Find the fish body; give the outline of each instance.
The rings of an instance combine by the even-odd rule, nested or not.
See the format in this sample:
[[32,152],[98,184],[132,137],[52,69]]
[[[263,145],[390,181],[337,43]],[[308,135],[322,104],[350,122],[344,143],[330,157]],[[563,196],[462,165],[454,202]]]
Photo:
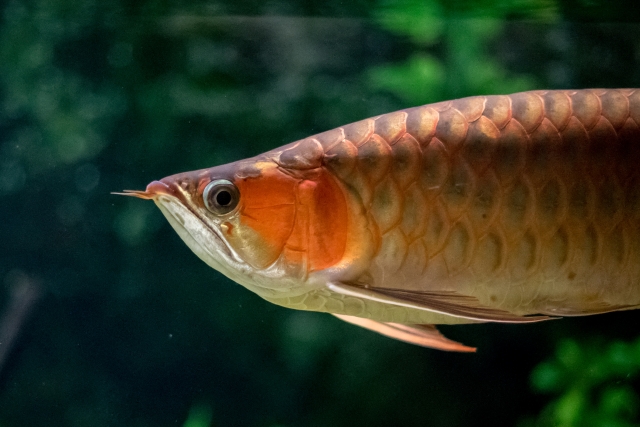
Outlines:
[[432,325],[491,321],[518,323],[636,308],[640,299],[640,89],[540,91],[503,95],[472,97],[411,108],[363,120],[300,140],[257,156],[226,165],[174,175],[152,183],[145,190],[125,193],[154,200],[183,240],[207,264],[271,302],[295,309],[329,312],[342,319],[407,342],[449,350],[469,351],[473,349],[443,338]]

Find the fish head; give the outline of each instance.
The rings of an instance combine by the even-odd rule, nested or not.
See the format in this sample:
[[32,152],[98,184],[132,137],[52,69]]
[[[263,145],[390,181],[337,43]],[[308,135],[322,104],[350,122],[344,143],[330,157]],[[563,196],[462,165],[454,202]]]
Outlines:
[[149,184],[145,191],[131,191],[120,193],[154,201],[177,233],[193,252],[211,267],[263,297],[268,299],[296,296],[309,291],[309,276],[318,271],[329,268],[339,262],[344,252],[346,233],[346,209],[344,196],[336,181],[321,167],[289,168],[280,161],[280,156],[271,154],[211,168],[172,175]]

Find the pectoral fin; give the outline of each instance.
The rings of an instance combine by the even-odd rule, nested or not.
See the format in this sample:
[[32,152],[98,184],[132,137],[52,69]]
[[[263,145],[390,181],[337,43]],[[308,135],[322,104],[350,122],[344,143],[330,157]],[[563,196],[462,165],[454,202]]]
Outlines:
[[507,311],[484,306],[474,297],[458,294],[454,292],[440,292],[412,291],[383,288],[367,288],[341,283],[330,283],[326,286],[332,291],[341,294],[379,302],[392,305],[424,310],[456,317],[485,322],[516,323],[529,323],[552,319],[553,317],[541,315],[525,316],[511,313]]
[[333,314],[338,318],[344,321],[364,328],[380,334],[384,336],[415,345],[447,351],[468,352],[475,352],[476,348],[466,346],[455,341],[446,338],[432,325],[407,325],[395,323],[385,323],[376,321],[369,319],[350,316]]

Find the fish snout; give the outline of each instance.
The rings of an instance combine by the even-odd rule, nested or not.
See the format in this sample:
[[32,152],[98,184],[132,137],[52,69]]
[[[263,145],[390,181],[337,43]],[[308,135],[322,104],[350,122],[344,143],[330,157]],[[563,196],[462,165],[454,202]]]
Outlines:
[[173,189],[168,185],[161,181],[155,180],[148,184],[146,188],[145,193],[151,196],[151,198],[164,194],[167,195],[175,196]]

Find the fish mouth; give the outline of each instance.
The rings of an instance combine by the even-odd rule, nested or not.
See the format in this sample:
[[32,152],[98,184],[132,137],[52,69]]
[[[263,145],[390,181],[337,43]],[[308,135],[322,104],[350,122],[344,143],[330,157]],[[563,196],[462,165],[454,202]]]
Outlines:
[[192,251],[207,264],[213,268],[226,274],[235,268],[243,270],[246,268],[245,264],[229,246],[218,230],[214,227],[193,208],[186,197],[177,189],[160,181],[153,181],[143,190],[124,190],[120,192],[112,192],[112,194],[139,198],[146,200],[153,200],[173,228]]
[[206,263],[218,271],[227,272],[230,266],[235,266],[235,270],[245,265],[231,249],[225,240],[220,236],[218,231],[204,220],[187,205],[175,196],[164,194],[153,198],[153,200],[174,229],[193,252]]
[[[128,196],[148,200],[153,200],[172,227],[189,248],[203,261],[212,268],[264,298],[283,297],[290,293],[290,289],[277,290],[272,286],[267,284],[271,279],[260,280],[260,275],[235,252],[209,218],[204,217],[183,189],[178,186],[168,185],[161,181],[152,181],[145,190],[126,190],[114,194]],[[275,272],[279,272],[275,265],[267,269]]]
[[208,265],[232,280],[238,283],[264,298],[275,297],[282,298],[291,294],[290,289],[277,290],[260,280],[260,275],[247,263],[242,260],[239,256],[227,243],[218,230],[204,220],[186,204],[182,203],[179,198],[163,194],[153,199],[163,214],[180,237],[197,256]]

